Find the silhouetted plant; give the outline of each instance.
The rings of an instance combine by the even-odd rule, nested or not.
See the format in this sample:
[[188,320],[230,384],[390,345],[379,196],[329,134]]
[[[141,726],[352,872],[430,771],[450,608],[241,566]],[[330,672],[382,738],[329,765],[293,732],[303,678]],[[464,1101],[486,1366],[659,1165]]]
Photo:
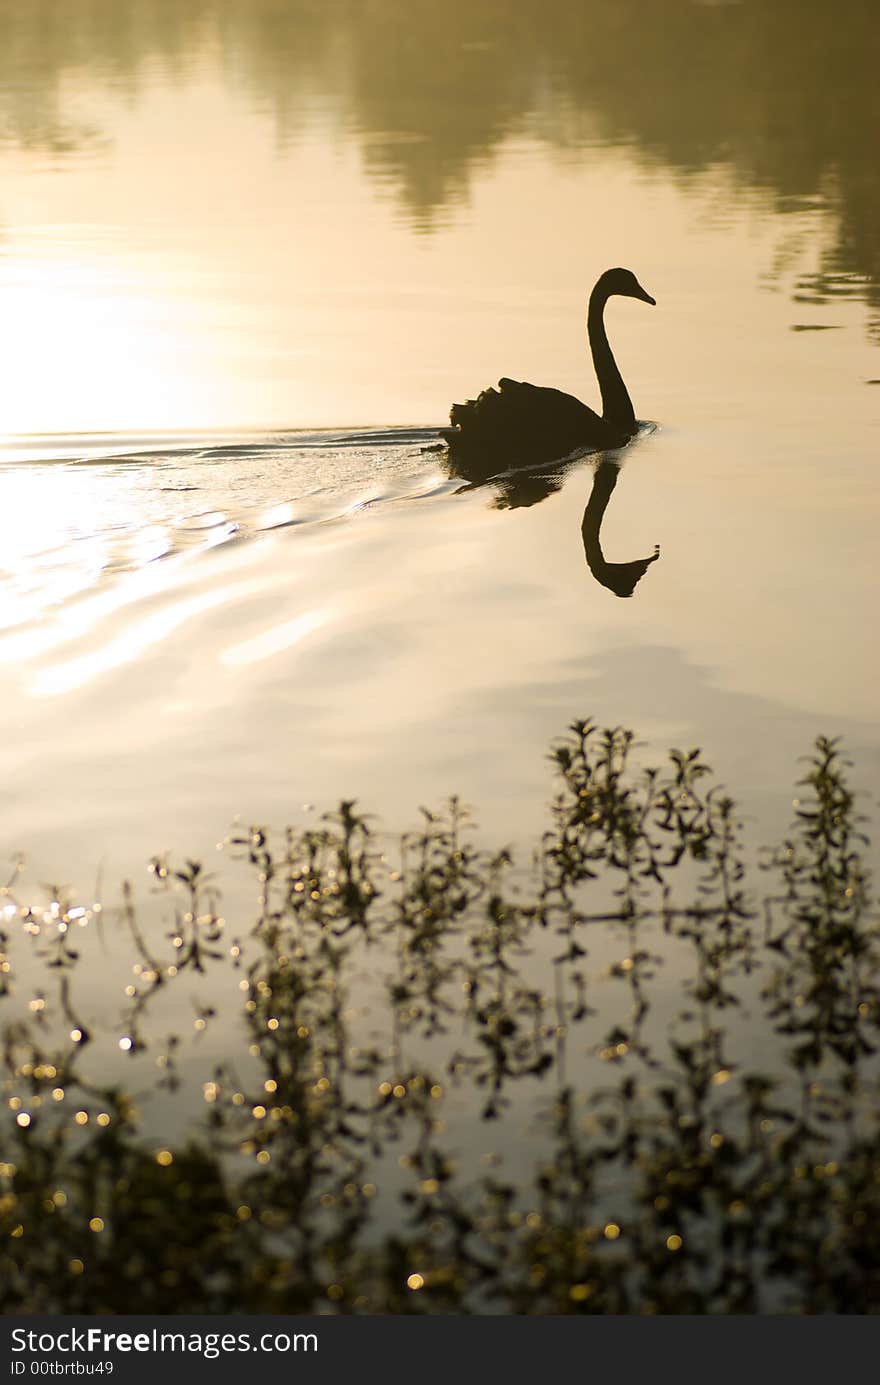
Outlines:
[[[773,883],[763,902],[750,895],[737,809],[696,753],[672,752],[662,769],[639,766],[632,733],[579,721],[552,751],[559,787],[534,868],[476,845],[468,816],[457,800],[393,845],[349,801],[312,828],[237,832],[227,846],[258,879],[256,920],[231,927],[219,910],[219,888],[197,862],[150,862],[164,926],[145,921],[128,887],[118,911],[79,903],[57,886],[43,905],[23,903],[20,863],[0,891],[0,987],[5,1103],[0,1188],[0,1304],[5,1311],[651,1312],[874,1311],[880,1304],[880,1149],[876,1044],[880,950],[870,904],[861,823],[836,743],[817,740],[789,839],[763,861]],[[82,981],[98,966],[111,973],[126,937],[124,1004],[86,1026]],[[172,1105],[174,1138],[137,1111],[152,1090]],[[198,1037],[223,1024],[223,1055],[204,1080]],[[193,1013],[191,1040],[181,1037],[181,1016]]]

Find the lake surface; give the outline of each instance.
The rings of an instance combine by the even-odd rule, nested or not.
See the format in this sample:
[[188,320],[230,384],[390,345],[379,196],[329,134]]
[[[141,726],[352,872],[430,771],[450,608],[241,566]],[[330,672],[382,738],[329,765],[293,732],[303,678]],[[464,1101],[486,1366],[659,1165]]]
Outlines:
[[[880,195],[874,62],[880,25],[874,3],[531,3],[279,5],[268,0],[1,2],[0,69],[0,761],[3,852],[25,851],[29,878],[112,894],[158,850],[210,854],[235,819],[281,824],[355,796],[396,829],[453,792],[473,804],[493,841],[529,841],[550,795],[546,745],[576,715],[636,728],[650,760],[671,745],[701,745],[763,836],[784,832],[800,756],[818,732],[845,737],[862,788],[875,797],[880,759],[876,623],[880,382]],[[583,513],[610,475],[588,456],[553,475],[472,488],[450,473],[437,434],[451,405],[507,374],[598,399],[583,330],[587,295],[598,273],[615,263],[632,267],[658,306],[612,300],[608,330],[644,429],[627,449],[599,533]],[[603,565],[650,557],[661,549],[628,599],[616,595]]]

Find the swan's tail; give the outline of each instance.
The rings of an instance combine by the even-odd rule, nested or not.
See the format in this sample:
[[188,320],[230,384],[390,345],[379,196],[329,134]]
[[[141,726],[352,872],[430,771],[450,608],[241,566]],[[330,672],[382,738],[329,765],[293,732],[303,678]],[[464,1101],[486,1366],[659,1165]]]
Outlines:
[[491,387],[481,392],[477,398],[453,404],[450,410],[450,428],[441,430],[441,436],[452,446],[479,446],[488,435],[495,431],[499,420],[499,406],[510,401],[502,398],[504,393],[522,387],[519,383],[507,378],[501,378],[497,389]]

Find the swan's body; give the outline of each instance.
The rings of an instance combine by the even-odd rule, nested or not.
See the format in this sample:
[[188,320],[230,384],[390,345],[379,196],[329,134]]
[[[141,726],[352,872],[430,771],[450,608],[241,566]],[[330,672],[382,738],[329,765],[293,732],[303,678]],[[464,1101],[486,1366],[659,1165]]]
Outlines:
[[527,464],[560,458],[576,450],[620,447],[633,436],[637,428],[633,407],[608,342],[604,324],[604,307],[612,294],[633,297],[653,305],[656,301],[641,287],[631,271],[619,268],[607,270],[598,280],[589,299],[588,336],[604,409],[601,416],[575,397],[554,389],[502,378],[497,389],[489,389],[463,404],[454,404],[450,412],[451,428],[443,431],[452,454],[477,454],[496,457],[503,462]]

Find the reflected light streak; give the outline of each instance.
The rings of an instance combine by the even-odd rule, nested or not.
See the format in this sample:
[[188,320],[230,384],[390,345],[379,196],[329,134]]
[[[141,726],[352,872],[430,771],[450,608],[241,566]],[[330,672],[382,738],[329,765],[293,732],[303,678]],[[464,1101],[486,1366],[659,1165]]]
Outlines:
[[180,555],[160,568],[152,566],[126,575],[112,590],[95,595],[89,595],[75,604],[63,606],[51,617],[51,623],[39,628],[13,632],[0,641],[0,663],[13,664],[48,653],[55,648],[87,634],[104,619],[135,601],[157,595],[174,586],[179,579],[179,568],[186,555]]
[[261,583],[252,581],[228,585],[178,603],[167,609],[150,615],[98,650],[46,670],[31,683],[30,690],[34,696],[49,696],[68,692],[84,685],[95,677],[112,669],[131,662],[149,647],[160,642],[188,620],[214,607],[220,606],[260,587]]
[[[87,634],[109,617],[129,605],[179,589],[185,574],[209,545],[203,544],[198,548],[171,555],[158,562],[150,562],[146,567],[124,574],[109,590],[84,596],[78,601],[62,606],[38,627],[24,630],[14,630],[0,639],[0,663],[13,664],[42,655]],[[0,586],[0,612],[3,612],[5,592]],[[249,590],[264,585],[255,580],[245,586]],[[240,591],[243,586],[225,589]]]
[[272,628],[253,638],[228,649],[221,655],[221,662],[228,666],[239,666],[252,664],[290,649],[327,622],[330,616],[326,611],[316,610],[304,614],[289,622]]

